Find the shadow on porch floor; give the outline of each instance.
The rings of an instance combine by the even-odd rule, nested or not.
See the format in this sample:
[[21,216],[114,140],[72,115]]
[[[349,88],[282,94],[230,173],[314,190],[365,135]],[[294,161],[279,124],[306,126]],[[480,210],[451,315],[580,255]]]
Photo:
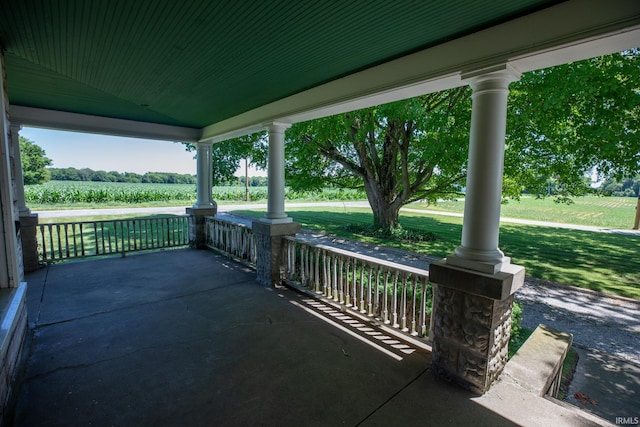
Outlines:
[[28,305],[31,340],[25,345],[29,356],[21,380],[14,417],[15,426],[62,426],[81,425],[104,426],[362,426],[375,425],[387,426],[464,424],[500,426],[517,424],[478,404],[472,395],[434,378],[429,371],[430,355],[384,339],[369,338],[376,332],[311,303],[307,297],[286,289],[267,289],[257,285],[252,270],[207,251],[184,249],[116,258],[54,265],[28,275]]

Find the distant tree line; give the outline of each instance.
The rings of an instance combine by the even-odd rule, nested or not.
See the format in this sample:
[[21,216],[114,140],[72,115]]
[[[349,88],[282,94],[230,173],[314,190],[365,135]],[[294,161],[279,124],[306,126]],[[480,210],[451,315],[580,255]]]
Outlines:
[[612,178],[605,179],[600,188],[605,194],[620,197],[640,197],[640,174],[634,178],[627,178],[619,180]]
[[50,174],[50,179],[58,181],[82,181],[105,182],[149,183],[189,184],[196,184],[196,179],[195,175],[164,172],[147,172],[143,174],[128,172],[121,173],[116,171],[95,171],[89,168],[78,169],[70,167],[68,168],[47,168]]

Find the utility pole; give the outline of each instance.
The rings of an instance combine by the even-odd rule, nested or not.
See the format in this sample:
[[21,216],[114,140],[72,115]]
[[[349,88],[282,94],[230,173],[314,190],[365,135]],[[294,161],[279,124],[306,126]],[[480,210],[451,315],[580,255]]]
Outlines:
[[249,202],[248,201],[250,200],[249,193],[248,171],[248,158],[245,158],[245,201]]
[[633,228],[634,230],[638,230],[640,225],[640,195],[639,195],[637,203],[636,210],[635,219]]

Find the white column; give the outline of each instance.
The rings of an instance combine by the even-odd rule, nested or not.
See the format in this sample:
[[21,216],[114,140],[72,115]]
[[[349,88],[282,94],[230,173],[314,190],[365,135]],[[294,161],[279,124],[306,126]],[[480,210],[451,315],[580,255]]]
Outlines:
[[481,74],[463,76],[469,83],[472,89],[472,112],[464,216],[461,245],[455,250],[455,255],[447,257],[447,264],[458,266],[472,270],[494,274],[510,263],[510,259],[498,249],[499,237],[500,209],[501,205],[508,90],[509,83],[519,78],[519,74],[507,65]]
[[197,200],[193,207],[196,208],[211,208],[216,206],[212,199],[212,141],[197,142]]
[[268,196],[267,211],[263,220],[272,223],[283,223],[292,222],[292,218],[288,217],[285,211],[285,189],[284,166],[284,146],[285,132],[291,125],[290,123],[276,122],[268,124],[269,139],[268,162],[267,166],[268,180]]
[[19,133],[21,129],[21,125],[17,124],[10,124],[14,162],[16,186],[16,194],[19,216],[21,217],[30,215],[31,211],[26,205],[24,190],[24,183],[23,170],[21,158],[21,153],[19,141]]

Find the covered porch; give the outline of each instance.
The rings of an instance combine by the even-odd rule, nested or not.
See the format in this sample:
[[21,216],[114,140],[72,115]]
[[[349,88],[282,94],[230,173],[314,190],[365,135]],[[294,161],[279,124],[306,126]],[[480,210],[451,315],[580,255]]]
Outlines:
[[441,380],[429,372],[431,354],[406,342],[400,342],[382,330],[288,288],[268,288],[258,285],[252,269],[213,252],[190,249],[177,249],[124,257],[53,265],[28,274],[27,304],[31,329],[25,348],[26,368],[17,381],[17,399],[13,420],[15,426],[110,425],[198,426],[251,425],[425,425],[589,425],[599,422],[583,412],[566,408],[529,392],[525,397],[508,389],[508,381],[502,381],[481,398]]
[[[0,287],[5,309],[0,399],[17,395],[16,425],[120,424],[129,425],[217,425],[400,424],[457,422],[554,425],[588,423],[580,416],[532,393],[510,387],[507,354],[513,293],[524,281],[524,270],[498,249],[506,109],[509,84],[527,71],[637,47],[640,11],[632,0],[604,4],[593,0],[533,0],[514,7],[508,0],[493,8],[470,9],[463,0],[441,10],[428,3],[414,3],[410,15],[403,3],[348,2],[349,11],[326,7],[317,2],[249,4],[192,2],[186,6],[173,2],[124,2],[112,7],[62,2],[57,10],[9,1],[0,14],[1,123],[0,130]],[[464,223],[460,245],[444,260],[431,265],[429,280],[434,286],[433,356],[392,343],[369,345],[362,339],[378,332],[326,322],[323,309],[280,287],[282,250],[300,229],[284,210],[284,166],[285,132],[292,124],[464,85],[473,90]],[[268,208],[265,217],[251,224],[257,245],[256,273],[207,252],[184,250],[56,266],[24,276],[38,216],[25,207],[18,135],[21,125],[195,143],[197,147],[197,202],[190,208],[189,241],[195,247],[205,246],[207,219],[218,212],[211,194],[211,144],[258,132],[268,132]],[[24,353],[28,360],[20,393],[11,390],[25,336],[33,336]],[[478,394],[479,398],[433,378],[429,370]],[[413,25],[400,25],[389,17],[416,16]],[[353,31],[352,16],[361,16],[365,31]],[[247,30],[247,22],[253,22],[266,33]],[[468,24],[455,28],[464,12]],[[34,329],[26,331],[26,316]]]

